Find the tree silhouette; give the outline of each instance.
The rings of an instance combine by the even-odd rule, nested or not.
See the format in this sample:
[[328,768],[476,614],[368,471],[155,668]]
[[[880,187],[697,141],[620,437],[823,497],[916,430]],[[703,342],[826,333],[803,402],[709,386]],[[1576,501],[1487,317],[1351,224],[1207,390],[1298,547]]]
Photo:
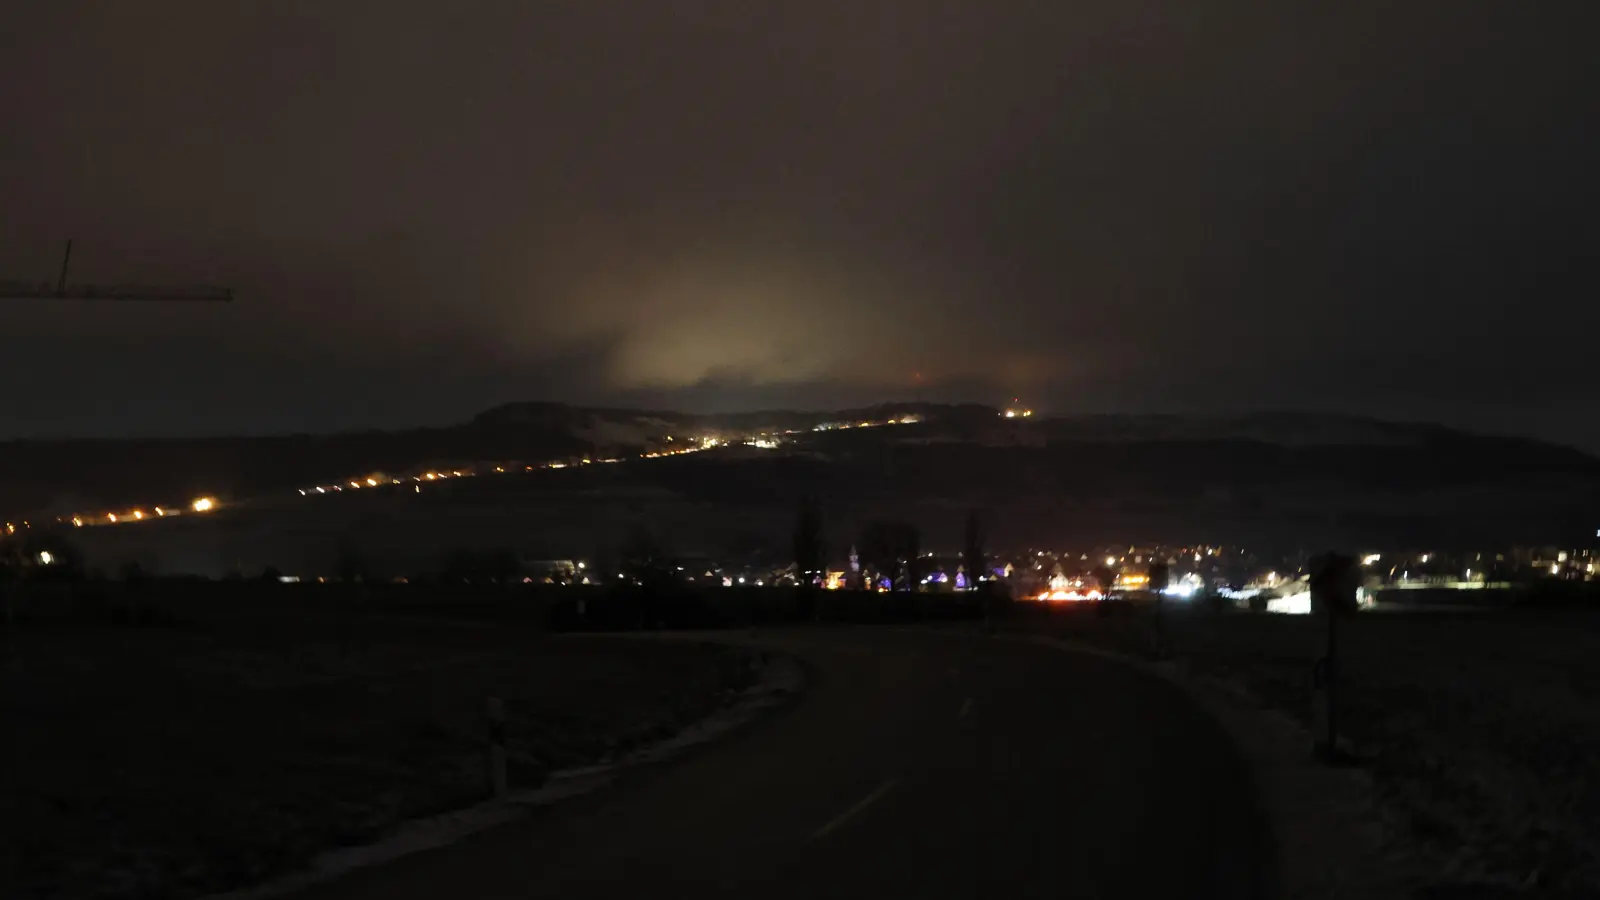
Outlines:
[[978,590],[981,583],[978,578],[987,572],[987,559],[985,551],[985,536],[981,520],[976,510],[970,510],[966,518],[963,549],[963,563],[969,590]]
[[1102,597],[1109,598],[1115,579],[1115,571],[1109,566],[1100,565],[1094,567],[1091,571],[1092,576],[1099,582]]
[[893,523],[883,520],[868,521],[863,528],[857,547],[864,569],[873,572],[867,586],[875,589],[878,580],[886,576],[892,581],[898,568]]
[[1170,580],[1170,567],[1163,563],[1153,563],[1147,568],[1148,580],[1148,589],[1159,594],[1169,586]]
[[440,566],[442,579],[450,583],[471,583],[476,573],[476,561],[471,550],[465,547],[457,547],[449,550],[443,555]]
[[858,549],[862,560],[874,570],[877,577],[890,579],[892,588],[903,583],[908,590],[915,588],[920,562],[920,534],[914,526],[901,520],[872,520],[864,527]]
[[1360,568],[1354,557],[1339,553],[1324,553],[1311,560],[1310,588],[1312,611],[1316,613],[1324,613],[1331,609],[1342,615],[1354,612],[1357,608],[1356,591],[1360,584]]
[[902,557],[905,562],[905,590],[910,591],[916,590],[921,578],[923,566],[920,542],[920,532],[916,527],[906,523],[902,523],[901,539]]
[[515,552],[507,547],[481,551],[475,551],[468,548],[454,548],[446,553],[441,563],[441,575],[447,582],[461,582],[473,584],[508,584],[520,581],[523,573],[520,560]]
[[516,552],[508,548],[496,548],[481,554],[480,563],[484,575],[492,582],[502,584],[519,582],[522,575],[521,563]]
[[619,550],[619,570],[625,577],[637,585],[658,587],[672,579],[673,569],[660,543],[647,527],[640,525],[633,529]]
[[142,582],[146,579],[147,574],[141,563],[136,560],[130,560],[125,562],[120,566],[119,573],[122,581],[130,585]]
[[797,584],[810,587],[823,572],[825,561],[825,549],[821,532],[821,517],[813,497],[808,497],[802,501],[797,518],[793,540],[793,549]]
[[347,542],[342,542],[339,548],[335,568],[335,572],[337,580],[344,583],[351,583],[365,580],[369,573],[366,560],[354,546]]

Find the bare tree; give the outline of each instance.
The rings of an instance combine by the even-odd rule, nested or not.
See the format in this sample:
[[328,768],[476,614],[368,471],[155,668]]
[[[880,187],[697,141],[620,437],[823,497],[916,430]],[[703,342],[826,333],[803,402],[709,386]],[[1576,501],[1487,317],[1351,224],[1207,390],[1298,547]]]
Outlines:
[[659,587],[671,578],[671,567],[665,551],[650,529],[641,524],[633,528],[618,552],[620,572],[635,584],[651,587]]

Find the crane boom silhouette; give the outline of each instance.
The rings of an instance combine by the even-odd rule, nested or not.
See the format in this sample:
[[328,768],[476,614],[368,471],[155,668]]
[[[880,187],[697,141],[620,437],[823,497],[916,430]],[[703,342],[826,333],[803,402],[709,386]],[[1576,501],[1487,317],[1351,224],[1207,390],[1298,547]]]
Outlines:
[[47,282],[0,281],[0,299],[25,299],[138,302],[232,302],[233,289],[206,285],[160,285],[126,284],[95,285],[91,284],[68,286],[67,279],[73,241],[68,240],[63,258],[59,277],[54,287]]

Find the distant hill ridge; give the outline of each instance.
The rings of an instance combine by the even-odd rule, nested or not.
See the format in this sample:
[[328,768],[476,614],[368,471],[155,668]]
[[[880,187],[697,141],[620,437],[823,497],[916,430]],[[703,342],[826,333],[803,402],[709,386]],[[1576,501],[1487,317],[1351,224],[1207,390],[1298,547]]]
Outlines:
[[[1349,471],[1423,480],[1444,471],[1456,482],[1477,477],[1496,482],[1512,476],[1600,478],[1600,460],[1574,449],[1532,440],[1469,433],[1433,424],[1391,422],[1362,416],[1296,412],[1274,412],[1235,416],[1159,415],[1078,415],[1006,420],[997,408],[977,404],[891,403],[841,410],[769,410],[724,414],[575,406],[553,402],[520,402],[493,407],[456,426],[327,434],[185,439],[23,440],[0,443],[0,509],[8,516],[44,515],[115,506],[183,502],[202,493],[241,498],[376,471],[399,471],[436,463],[556,458],[602,451],[624,456],[672,435],[794,430],[808,433],[815,425],[920,417],[920,425],[851,431],[848,446],[934,441],[941,445],[970,445],[972,454],[962,465],[986,466],[984,453],[1023,443],[1115,469],[1120,478],[1141,479],[1199,458],[1221,460],[1220,469],[1239,466],[1238,478],[1269,470],[1273,478],[1340,478]],[[1116,444],[1129,449],[1106,454],[1091,448]],[[1250,468],[1243,459],[1271,460]]]

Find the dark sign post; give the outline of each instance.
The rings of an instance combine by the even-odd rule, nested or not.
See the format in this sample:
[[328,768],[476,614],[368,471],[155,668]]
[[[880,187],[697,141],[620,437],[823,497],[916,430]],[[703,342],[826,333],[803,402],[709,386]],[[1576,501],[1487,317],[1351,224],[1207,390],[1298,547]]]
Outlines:
[[1312,675],[1313,697],[1313,721],[1315,752],[1326,760],[1333,761],[1339,759],[1337,722],[1337,694],[1339,679],[1338,620],[1355,607],[1355,593],[1358,583],[1358,571],[1354,558],[1342,554],[1328,553],[1313,561],[1310,583],[1312,608],[1326,618],[1326,642],[1324,654],[1314,665]]
[[486,714],[488,729],[488,777],[492,798],[497,799],[504,799],[508,792],[506,742],[507,734],[505,710],[503,701],[497,697],[489,697],[486,704]]
[[1170,567],[1162,563],[1153,563],[1149,566],[1146,588],[1154,595],[1154,612],[1152,622],[1152,652],[1157,659],[1166,659],[1167,652],[1164,625],[1164,612],[1165,592],[1170,582]]

